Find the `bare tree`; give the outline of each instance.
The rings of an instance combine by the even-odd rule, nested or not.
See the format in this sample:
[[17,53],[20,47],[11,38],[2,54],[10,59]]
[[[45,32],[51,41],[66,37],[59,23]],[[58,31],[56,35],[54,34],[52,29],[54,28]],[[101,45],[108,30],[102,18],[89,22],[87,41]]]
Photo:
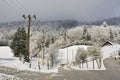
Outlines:
[[47,57],[50,62],[50,67],[52,68],[57,61],[56,60],[58,59],[56,59],[58,55],[58,49],[53,45],[51,45],[49,49],[49,52]]
[[81,62],[82,64],[82,68],[84,68],[83,64],[86,63],[87,69],[88,67],[87,62],[86,58],[87,60],[87,51],[82,48],[78,48],[77,53],[75,58],[76,60],[76,62],[79,66],[79,63],[81,68]]
[[94,63],[95,59],[98,67],[99,69],[100,67],[100,62],[99,64],[98,59],[102,59],[100,58],[101,56],[101,51],[99,50],[101,50],[99,46],[95,46],[93,47],[89,47],[88,50],[89,54],[92,58],[93,62],[93,69],[95,69]]

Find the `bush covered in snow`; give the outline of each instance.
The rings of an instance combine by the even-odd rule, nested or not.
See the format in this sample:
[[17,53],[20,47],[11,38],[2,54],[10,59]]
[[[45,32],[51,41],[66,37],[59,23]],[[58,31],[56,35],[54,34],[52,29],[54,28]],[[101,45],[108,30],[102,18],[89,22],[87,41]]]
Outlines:
[[[88,47],[87,50],[86,50],[82,48],[78,48],[77,51],[75,58],[76,60],[76,64],[79,65],[80,65],[80,68],[82,63],[82,69],[83,67],[83,63],[86,63],[87,69],[89,67],[88,62],[93,61],[93,70],[95,68],[94,61],[96,61],[97,63],[98,68],[102,67],[101,66],[101,57],[102,59],[101,54],[101,48],[96,46],[91,46],[93,47]],[[98,61],[98,60],[99,60],[100,61]]]

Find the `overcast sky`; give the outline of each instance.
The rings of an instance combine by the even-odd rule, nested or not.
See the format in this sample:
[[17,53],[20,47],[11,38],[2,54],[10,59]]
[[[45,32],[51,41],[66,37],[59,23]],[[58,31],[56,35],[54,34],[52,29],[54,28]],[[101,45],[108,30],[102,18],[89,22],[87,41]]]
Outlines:
[[120,16],[120,0],[0,0],[0,22],[10,21],[19,20],[23,20],[22,15],[23,14],[27,14],[25,15],[31,14],[31,15],[35,14],[37,15],[37,19],[42,20],[57,20],[72,19],[82,21],[91,21],[103,19],[111,17],[115,17]]

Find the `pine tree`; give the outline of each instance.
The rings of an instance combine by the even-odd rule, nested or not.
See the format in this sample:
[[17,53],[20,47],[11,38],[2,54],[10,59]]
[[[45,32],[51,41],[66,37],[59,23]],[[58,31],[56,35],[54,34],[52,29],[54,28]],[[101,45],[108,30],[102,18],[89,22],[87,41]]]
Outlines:
[[17,52],[20,52],[18,47],[19,45],[19,40],[18,42],[19,38],[19,35],[18,37],[20,29],[19,27],[18,29],[14,36],[13,37],[12,41],[10,45],[10,47],[13,51],[15,57],[19,57],[19,53]]
[[86,35],[86,39],[87,41],[91,40],[91,36],[89,32],[87,31]]
[[86,43],[87,45],[87,42],[91,40],[91,36],[88,31],[88,28],[86,27],[84,27],[83,30],[82,38],[81,38],[83,41],[84,46]]
[[113,33],[110,27],[110,41],[113,41],[114,37]]
[[10,45],[10,49],[11,48],[13,52],[15,57],[17,57],[21,58],[22,54],[25,58],[26,54],[26,32],[25,28],[21,28],[19,27],[17,31],[13,37],[13,39]]

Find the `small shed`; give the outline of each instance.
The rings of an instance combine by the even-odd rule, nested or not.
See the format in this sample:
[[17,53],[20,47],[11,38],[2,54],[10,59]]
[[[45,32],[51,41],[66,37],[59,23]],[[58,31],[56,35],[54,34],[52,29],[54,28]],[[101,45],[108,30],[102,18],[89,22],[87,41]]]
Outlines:
[[106,41],[102,46],[102,47],[105,46],[110,46],[111,45],[112,47],[113,43],[109,41]]

